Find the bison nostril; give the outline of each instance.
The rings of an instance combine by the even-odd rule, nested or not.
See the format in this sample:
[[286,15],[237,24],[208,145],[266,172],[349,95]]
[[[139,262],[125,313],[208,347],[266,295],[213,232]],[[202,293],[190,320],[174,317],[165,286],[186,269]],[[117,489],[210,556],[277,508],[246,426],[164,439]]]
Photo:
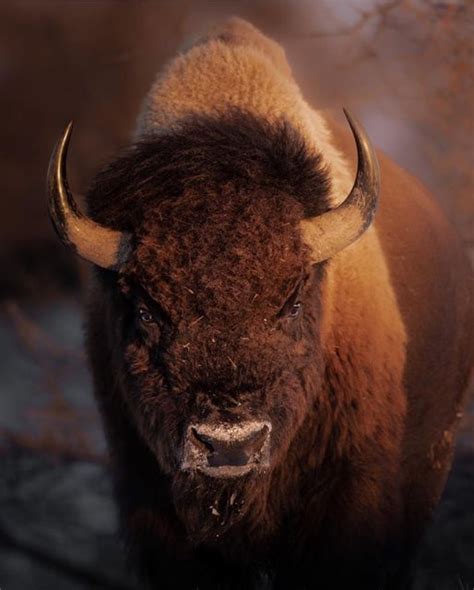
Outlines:
[[269,429],[267,425],[265,425],[258,431],[257,431],[248,438],[246,442],[247,452],[254,453],[260,450],[266,439],[269,433]]
[[211,437],[210,437],[198,432],[194,426],[190,430],[194,445],[195,444],[204,451],[213,452],[215,447],[212,445],[212,441]]

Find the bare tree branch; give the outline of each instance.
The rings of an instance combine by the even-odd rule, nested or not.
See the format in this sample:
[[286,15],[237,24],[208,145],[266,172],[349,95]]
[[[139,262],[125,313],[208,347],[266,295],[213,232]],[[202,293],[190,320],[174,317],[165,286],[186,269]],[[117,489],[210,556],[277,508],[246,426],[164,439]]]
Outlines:
[[335,30],[319,31],[315,31],[307,35],[311,38],[318,38],[344,36],[356,34],[362,31],[369,24],[376,21],[377,29],[383,27],[386,23],[388,17],[393,10],[397,8],[401,8],[408,0],[391,0],[375,6],[371,9],[361,10],[356,11],[360,14],[359,19],[352,24]]

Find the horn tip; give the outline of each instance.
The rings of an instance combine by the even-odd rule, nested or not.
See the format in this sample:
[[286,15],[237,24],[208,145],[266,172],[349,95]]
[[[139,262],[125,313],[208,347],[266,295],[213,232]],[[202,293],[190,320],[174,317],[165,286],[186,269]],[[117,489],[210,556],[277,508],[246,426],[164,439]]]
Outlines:
[[351,113],[347,108],[343,107],[342,111],[343,110],[345,117],[349,124],[352,130],[357,124],[357,120],[355,116],[351,114]]
[[64,133],[64,136],[68,138],[70,137],[73,129],[73,120],[70,120],[68,124],[66,125]]
[[73,126],[73,121],[71,120],[67,125],[64,130],[62,135],[58,141],[56,149],[59,156],[58,162],[61,162],[63,157],[63,152],[65,156],[67,153],[69,144],[71,137]]

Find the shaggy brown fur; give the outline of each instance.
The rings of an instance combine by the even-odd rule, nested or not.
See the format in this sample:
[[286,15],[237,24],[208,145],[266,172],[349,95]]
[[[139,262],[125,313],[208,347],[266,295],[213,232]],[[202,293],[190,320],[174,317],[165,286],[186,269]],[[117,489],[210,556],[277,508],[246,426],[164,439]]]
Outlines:
[[[119,273],[98,270],[91,294],[88,323],[88,350],[113,460],[121,518],[133,558],[152,588],[253,588],[271,577],[275,588],[403,588],[409,556],[439,494],[449,463],[449,450],[441,447],[442,427],[454,431],[453,420],[440,421],[437,409],[438,400],[419,388],[429,367],[413,359],[425,349],[431,355],[426,336],[437,333],[427,318],[415,325],[405,307],[410,287],[403,274],[390,275],[402,250],[404,260],[417,260],[417,275],[427,276],[435,267],[442,285],[422,279],[434,318],[456,305],[455,319],[441,330],[453,347],[448,366],[439,368],[436,380],[457,389],[448,393],[442,407],[452,409],[461,400],[471,356],[466,328],[470,318],[468,272],[455,240],[425,203],[419,206],[426,215],[408,228],[409,205],[392,220],[389,211],[401,198],[389,179],[404,173],[383,163],[382,223],[391,223],[389,236],[408,234],[409,252],[397,241],[372,228],[357,242],[323,265],[312,266],[299,230],[300,219],[326,212],[334,190],[329,180],[343,177],[335,147],[319,155],[307,138],[308,126],[292,124],[301,104],[291,107],[290,117],[236,107],[221,96],[218,110],[196,114],[186,108],[186,85],[164,127],[154,124],[171,103],[159,108],[151,96],[148,126],[136,145],[98,176],[87,198],[90,215],[98,222],[133,234],[132,256]],[[214,479],[199,472],[180,471],[185,430],[191,422],[237,422],[252,419],[272,421],[270,467],[235,479]],[[199,44],[190,53],[215,55],[244,55],[245,47],[237,42],[239,26],[234,23],[232,31]],[[271,61],[263,53],[272,48],[259,33],[246,60],[256,59],[270,78],[269,63],[279,63],[277,76],[289,75],[278,52]],[[430,470],[431,494],[416,480],[416,471],[431,446],[442,464],[436,475]],[[420,245],[410,237],[424,232],[446,237],[422,263]],[[412,181],[402,188],[414,200],[425,199]],[[169,99],[176,67],[171,65],[171,87],[164,78],[158,85]],[[154,318],[152,323],[140,321],[138,309],[147,308]],[[294,318],[290,312],[295,302],[303,303],[303,313]],[[419,423],[424,440],[416,440],[411,431]],[[192,67],[188,53],[178,66]],[[245,38],[252,30],[242,24]]]

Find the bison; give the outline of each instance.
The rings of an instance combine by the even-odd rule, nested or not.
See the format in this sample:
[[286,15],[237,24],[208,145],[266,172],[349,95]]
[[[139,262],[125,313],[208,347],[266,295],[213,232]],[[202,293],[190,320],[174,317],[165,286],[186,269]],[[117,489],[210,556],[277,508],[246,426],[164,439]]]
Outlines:
[[[472,275],[459,241],[424,186],[382,154],[375,152],[360,123],[346,112],[352,135],[306,104],[296,84],[281,47],[244,21],[232,18],[191,45],[163,69],[145,100],[131,147],[96,176],[87,197],[87,216],[80,211],[68,186],[65,167],[71,127],[67,128],[52,154],[48,178],[50,214],[61,239],[95,267],[87,309],[87,348],[112,461],[122,525],[132,559],[145,584],[158,589],[259,588],[401,588],[410,585],[410,562],[442,491],[452,459],[453,438],[462,410],[472,359]],[[357,168],[353,163],[352,138],[357,146]]]

